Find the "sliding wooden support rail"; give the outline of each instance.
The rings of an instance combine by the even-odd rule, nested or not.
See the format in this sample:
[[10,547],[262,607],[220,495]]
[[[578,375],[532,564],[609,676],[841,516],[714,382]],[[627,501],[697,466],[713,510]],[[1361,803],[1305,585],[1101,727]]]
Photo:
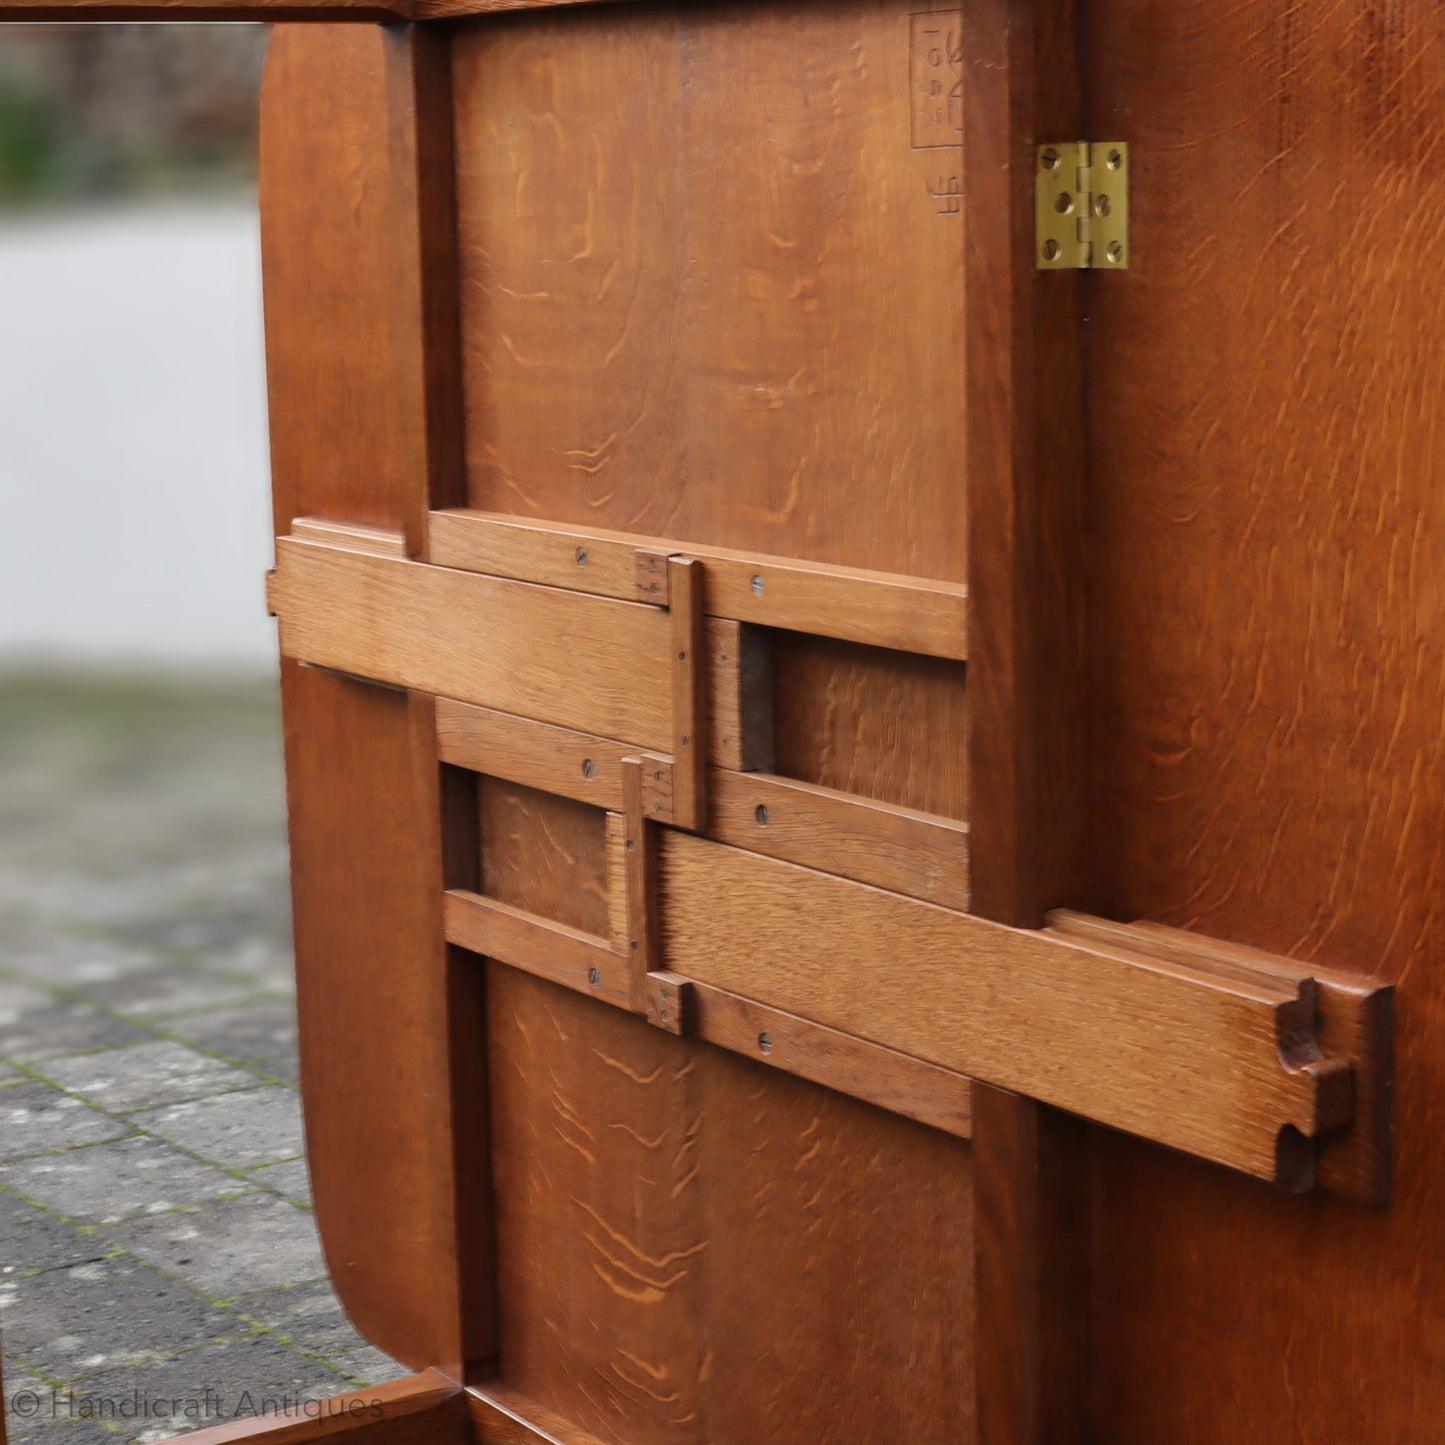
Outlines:
[[430,558],[438,564],[621,599],[663,601],[647,560],[677,552],[700,559],[704,564],[704,609],[710,616],[956,660],[967,658],[967,597],[964,585],[702,546],[592,528],[558,525],[468,510],[434,511],[430,519]]
[[[1319,992],[1309,969],[1277,959],[1274,971],[1248,970],[1155,948],[1147,931],[1126,932],[1122,940],[1085,939],[1076,931],[1015,929],[785,862],[663,830],[659,850],[662,950],[668,966],[687,976],[1094,1120],[1298,1190],[1316,1183],[1314,1139],[1348,1127],[1355,1116],[1353,1075],[1388,1068],[1379,1053],[1325,1054],[1316,1026]],[[1369,1185],[1344,1183],[1341,1192],[1365,1192]]]
[[[309,521],[277,542],[277,565],[269,580],[268,603],[280,622],[280,648],[287,657],[382,683],[458,699],[576,731],[625,740],[636,750],[671,754],[688,735],[693,769],[687,817],[699,814],[700,769],[708,763],[738,768],[753,767],[768,748],[764,696],[748,680],[763,671],[739,623],[689,613],[409,561],[388,535]],[[702,638],[687,647],[678,646],[679,616],[689,638]]]
[[[1175,933],[1059,914],[1045,930],[1014,928],[971,915],[968,824],[762,772],[769,754],[770,680],[748,647],[761,614],[735,594],[746,576],[745,597],[767,597],[774,572],[756,558],[681,557],[666,543],[450,512],[430,515],[431,563],[408,560],[396,535],[302,519],[280,542],[270,593],[287,656],[435,697],[436,756],[442,763],[589,803],[606,812],[608,937],[595,936],[461,888],[446,894],[448,942],[694,1036],[958,1133],[968,1126],[970,1078],[1294,1189],[1320,1185],[1348,1198],[1377,1201],[1388,1191],[1390,992],[1362,981]],[[873,576],[845,588],[878,604],[869,640],[944,654],[961,592]],[[772,626],[819,626],[840,571],[799,566],[765,618]],[[836,636],[863,632],[868,606],[826,620]]]

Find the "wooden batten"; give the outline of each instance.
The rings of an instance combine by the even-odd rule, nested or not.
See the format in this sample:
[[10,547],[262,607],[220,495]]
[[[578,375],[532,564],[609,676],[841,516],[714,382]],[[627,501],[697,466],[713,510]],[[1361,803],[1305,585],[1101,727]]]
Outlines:
[[[1351,1059],[1353,1067],[1353,1116],[1348,1127],[1317,1140],[1316,1179],[1319,1188],[1348,1200],[1377,1206],[1389,1203],[1391,1187],[1391,1100],[1393,1077],[1394,987],[1338,970],[1307,967],[1315,985],[1319,1021],[1318,1040],[1322,1051]],[[1120,924],[1061,910],[1049,916],[1051,930],[1122,947],[1143,948],[1160,956],[1200,962],[1224,974],[1235,970],[1241,977],[1291,978],[1300,975],[1302,964],[1256,949],[1149,922]]]
[[572,527],[461,509],[434,512],[430,519],[432,559],[444,565],[629,600],[666,602],[666,588],[657,589],[655,559],[682,552],[704,564],[703,605],[709,616],[963,661],[967,654],[967,593],[962,585],[703,546],[598,529]]
[[[703,569],[695,559],[671,557],[667,564],[671,648],[669,662],[672,678],[673,823],[693,831],[703,828],[706,816],[707,742],[705,735],[707,716],[704,617],[702,602]],[[638,807],[642,802],[639,784]]]
[[967,824],[773,775],[713,769],[709,778],[708,836],[723,842],[960,910],[969,907]]
[[[439,760],[485,775],[500,778],[616,812],[623,809],[623,766],[632,749],[618,741],[448,699],[437,699],[437,741]],[[644,812],[653,819],[666,822],[672,818],[672,759],[661,755],[649,755],[642,779]]]
[[[668,613],[657,608],[402,560],[379,552],[373,537],[358,551],[343,536],[322,542],[313,531],[306,536],[277,539],[277,565],[268,587],[268,603],[279,619],[282,653],[300,661],[632,744],[632,749],[667,753],[673,743],[675,717],[671,626]],[[755,689],[745,686],[747,641],[736,624],[714,619],[704,630],[705,686],[712,711],[703,730],[714,763],[737,767],[756,755],[763,726]]]
[[233,1421],[185,1434],[186,1445],[307,1445],[322,1441],[346,1442],[350,1445],[466,1445],[470,1410],[464,1392],[455,1380],[434,1369],[401,1379],[317,1401],[315,1413],[274,1413]]
[[609,941],[469,891],[456,889],[446,893],[444,918],[446,942],[623,1008],[630,1008],[631,984],[627,959],[610,946]]
[[[711,1043],[962,1138],[971,1137],[972,1081],[960,1074],[713,986],[665,973],[652,975],[653,1002],[648,1016],[674,1033],[693,1033]],[[666,1012],[661,1019],[656,1017],[658,1002]]]
[[664,831],[659,840],[661,939],[666,965],[689,977],[1083,1116],[1296,1189],[1314,1184],[1310,1161],[1287,1145],[1295,1135],[1314,1137],[1346,1125],[1351,1117],[1351,1062],[1321,1055],[1314,1034],[1314,984],[1305,969],[1288,978],[1254,977],[1090,943],[1056,932],[1010,928],[864,885],[682,834]]

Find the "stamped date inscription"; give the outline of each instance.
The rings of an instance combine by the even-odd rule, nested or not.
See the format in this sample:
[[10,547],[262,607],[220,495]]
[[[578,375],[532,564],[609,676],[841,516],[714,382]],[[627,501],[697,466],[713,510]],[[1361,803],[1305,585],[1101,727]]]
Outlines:
[[960,146],[963,127],[962,103],[963,71],[962,41],[957,10],[917,13],[910,16],[911,147],[920,150]]

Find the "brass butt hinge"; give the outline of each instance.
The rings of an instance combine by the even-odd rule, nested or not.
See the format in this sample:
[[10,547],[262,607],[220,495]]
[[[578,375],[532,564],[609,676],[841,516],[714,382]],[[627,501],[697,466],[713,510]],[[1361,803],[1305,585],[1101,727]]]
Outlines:
[[1129,149],[1126,143],[1072,142],[1040,146],[1037,153],[1036,192],[1036,266],[1040,269],[1127,269],[1129,265]]

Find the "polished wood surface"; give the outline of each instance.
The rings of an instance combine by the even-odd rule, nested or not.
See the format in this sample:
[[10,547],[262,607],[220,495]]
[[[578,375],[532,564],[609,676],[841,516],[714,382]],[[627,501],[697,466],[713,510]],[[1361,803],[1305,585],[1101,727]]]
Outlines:
[[962,344],[963,220],[931,197],[957,148],[914,150],[910,58],[923,43],[902,0],[787,1],[767,4],[673,4],[541,12],[460,28],[455,40],[458,123],[458,207],[467,375],[469,504],[482,509],[951,581],[964,580]]
[[[1385,1212],[1312,1199],[1295,1211],[1208,1171],[1111,1137],[1099,1141],[1095,1178],[1094,1417],[1099,1438],[1126,1444],[1239,1436],[1281,1440],[1428,1441],[1439,1435],[1445,1388],[1438,1352],[1445,1265],[1434,1243],[1445,1206],[1445,1157],[1437,1142],[1445,1096],[1440,819],[1445,803],[1445,655],[1438,602],[1445,516],[1439,398],[1445,355],[1429,206],[1445,171],[1433,124],[1445,105],[1445,13],[1433,5],[1291,7],[1273,0],[1182,10],[1164,0],[1095,0],[1088,9],[1090,123],[1131,142],[1136,177],[1148,179],[1132,219],[1136,266],[1119,286],[1096,286],[1091,309],[1092,433],[1109,457],[1091,520],[1090,660],[1091,842],[1098,912],[1153,919],[1399,983],[1394,1200]],[[1192,193],[1214,197],[1206,215],[1184,218],[1184,176]]]
[[669,604],[662,558],[681,552],[704,560],[704,610],[713,615],[749,623],[958,660],[966,659],[967,593],[964,585],[784,558],[576,525],[566,526],[466,509],[435,511],[430,518],[430,559],[438,564],[625,599]]
[[[486,1136],[486,1088],[475,1076],[485,1015],[475,968],[455,969],[441,936],[441,888],[446,884],[434,743],[405,694],[282,663],[295,922],[302,1091],[317,1218],[332,1278],[345,1307],[367,1338],[409,1365],[461,1371],[480,1367],[495,1354],[489,1258],[488,1181],[474,1166]],[[403,478],[393,464],[399,431],[388,293],[388,188],[383,41],[379,32],[359,26],[278,29],[270,46],[263,92],[261,171],[274,511],[280,533],[294,516],[318,514],[399,533],[404,513]]]
[[[1433,1057],[1439,647],[1431,624],[1436,340],[1425,216],[1443,27],[1406,0],[1387,18],[1362,0],[1303,17],[1270,0],[1183,16],[1160,0],[989,0],[914,15],[896,0],[712,0],[485,15],[427,32],[280,31],[268,70],[263,170],[282,625],[287,667],[307,1103],[322,1229],[349,1306],[376,1342],[494,1392],[470,1409],[479,1438],[610,1442],[1428,1440],[1440,1408],[1428,1354],[1438,1282],[1425,1245],[1444,1183],[1428,1141],[1442,1086]],[[1134,265],[1126,274],[1038,275],[1032,264],[1032,151],[1040,140],[1108,133],[1134,148]],[[690,705],[712,740],[692,837],[676,828],[678,724]],[[1049,1100],[1241,1168],[1346,1195],[1300,1198],[1058,1111]],[[700,570],[702,641],[675,648],[675,557]],[[450,67],[456,230],[449,262],[443,91],[420,86]],[[303,999],[342,978],[366,995],[327,1020]],[[353,1115],[385,1091],[388,1133],[365,1137]],[[365,1183],[342,1153],[361,1142],[389,1166]],[[708,709],[673,662],[702,648]],[[325,553],[336,571],[301,579],[295,559]],[[1401,983],[1398,1081],[1388,990]]]
[[344,1442],[348,1445],[464,1445],[470,1403],[456,1381],[439,1370],[429,1371],[313,1402],[314,1409],[300,1411],[293,1409],[228,1422],[186,1434],[188,1445],[307,1445],[320,1441]]

